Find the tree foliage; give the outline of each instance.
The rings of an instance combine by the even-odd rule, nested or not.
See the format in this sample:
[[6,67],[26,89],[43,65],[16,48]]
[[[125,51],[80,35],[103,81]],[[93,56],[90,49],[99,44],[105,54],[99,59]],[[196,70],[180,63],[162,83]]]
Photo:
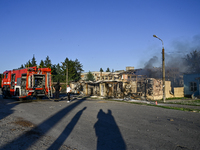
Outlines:
[[33,66],[37,66],[36,60],[34,54],[33,57],[31,61],[31,65]]
[[[81,77],[81,72],[83,71],[82,67],[83,67],[82,65],[78,60],[77,58],[75,61],[69,60],[67,57],[63,63],[62,61],[62,67],[61,65],[62,73],[65,77],[66,76],[67,70],[68,67],[68,82],[71,81],[78,81]],[[64,81],[66,81],[65,79]]]
[[[77,81],[81,78],[81,74],[83,71],[83,66],[77,59],[74,61],[67,58],[61,64],[61,66],[58,62],[58,64],[52,64],[50,59],[48,55],[45,60],[41,60],[39,66],[41,68],[47,68],[45,67],[51,68],[52,80],[55,82],[59,81],[60,82],[66,82],[66,69],[68,66],[68,81]],[[28,62],[23,65],[23,63],[19,69],[30,67],[37,66],[35,56],[33,56],[32,60],[28,60]]]
[[107,68],[106,72],[110,72],[110,70],[111,69]]
[[51,64],[52,66],[51,61],[49,57],[50,56],[47,56],[45,61],[44,62],[44,67],[51,68]]
[[89,71],[86,76],[86,81],[94,81],[95,80],[93,74]]
[[36,60],[34,54],[33,57],[31,60],[27,60],[29,61],[24,64],[25,65],[22,64],[20,68],[19,66],[19,69],[31,67],[37,66]]
[[28,61],[25,65],[24,64],[25,68],[32,67],[34,66],[32,65],[30,60],[28,60]]
[[23,64],[22,64],[20,68],[19,66],[19,69],[25,68]]
[[192,73],[199,73],[200,71],[200,51],[195,50],[191,52],[189,53],[191,54],[187,54],[185,58],[185,63],[187,67],[187,72]]
[[104,72],[102,68],[100,68],[100,72]]
[[45,67],[44,62],[42,59],[39,65],[39,68],[44,68]]

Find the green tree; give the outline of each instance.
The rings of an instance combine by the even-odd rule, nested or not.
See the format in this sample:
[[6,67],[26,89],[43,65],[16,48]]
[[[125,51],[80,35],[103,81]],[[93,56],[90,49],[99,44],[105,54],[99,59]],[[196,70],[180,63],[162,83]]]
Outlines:
[[189,54],[186,55],[185,59],[185,63],[187,67],[187,71],[191,73],[195,73],[200,72],[200,51],[195,50],[193,51]]
[[[76,59],[75,61],[69,60],[67,57],[64,62],[63,61],[61,66],[59,63],[56,65],[51,64],[51,61],[48,55],[45,60],[46,61],[41,60],[39,66],[40,68],[44,68],[47,67],[51,68],[52,79],[55,83],[56,82],[59,80],[61,82],[66,82],[66,69],[68,65],[68,81],[77,81],[81,79],[81,73],[83,70],[83,65]],[[23,68],[36,66],[36,60],[34,54],[33,57],[31,61],[29,60],[28,62],[23,65],[21,65],[20,69]]]
[[22,66],[17,69],[21,69],[25,68],[23,64],[20,65]]
[[51,67],[52,63],[51,65],[51,59],[50,61],[49,56],[47,56],[45,61],[44,62],[44,67],[52,68]]
[[110,70],[111,69],[107,68],[106,72],[110,72]]
[[33,67],[33,66],[30,60],[28,60],[28,61],[25,65],[24,64],[25,68],[32,67]]
[[86,81],[94,81],[95,80],[93,74],[89,71],[86,76]]
[[100,72],[103,72],[103,70],[104,69],[100,68]]
[[61,68],[62,72],[61,70],[61,73],[64,79],[63,81],[66,82],[66,76],[67,72],[66,74],[67,70],[67,66],[68,68],[68,80],[69,82],[69,67],[68,67],[69,65],[69,59],[67,58],[63,61],[65,62],[60,62],[62,63]]
[[61,81],[59,82],[64,82],[66,77],[63,75],[61,67],[59,63],[56,65],[52,65],[52,69],[51,67],[52,71],[52,77],[54,82]]
[[85,70],[81,69],[84,67],[83,66],[78,60],[77,58],[74,62],[76,73],[74,80],[77,81],[81,79],[81,73]]
[[62,74],[65,78],[65,82],[66,80],[66,71],[68,66],[68,79],[69,83],[71,81],[78,81],[81,77],[81,72],[83,71],[82,67],[83,67],[82,65],[78,60],[77,58],[75,61],[69,60],[67,57],[64,62],[63,61],[61,66],[62,72]]
[[37,66],[36,60],[34,54],[33,57],[31,61],[31,65],[33,66]]
[[41,60],[39,66],[39,68],[44,68],[45,67],[44,62],[45,61]]
[[[58,74],[56,70],[56,65],[52,65],[51,68],[51,75],[53,82],[57,82],[58,80],[57,75],[58,77]],[[60,80],[59,79],[59,81],[60,81]]]

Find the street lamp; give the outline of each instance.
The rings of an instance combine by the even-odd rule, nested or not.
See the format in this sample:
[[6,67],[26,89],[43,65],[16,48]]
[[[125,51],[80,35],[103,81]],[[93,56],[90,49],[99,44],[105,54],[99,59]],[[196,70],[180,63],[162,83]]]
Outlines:
[[164,44],[162,40],[161,38],[160,40],[160,38],[155,35],[153,35],[153,37],[158,38],[160,41],[161,39],[162,44],[162,67],[163,81],[163,102],[165,102],[165,62],[164,49]]

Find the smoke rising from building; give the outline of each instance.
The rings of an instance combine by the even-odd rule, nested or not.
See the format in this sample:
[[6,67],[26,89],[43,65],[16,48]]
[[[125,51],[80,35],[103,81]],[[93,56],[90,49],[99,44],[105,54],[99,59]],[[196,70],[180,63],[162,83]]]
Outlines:
[[[191,40],[183,39],[185,40],[174,40],[171,45],[171,49],[165,49],[165,72],[166,80],[170,80],[174,86],[182,86],[178,83],[182,77],[184,73],[190,73],[197,72],[197,68],[195,71],[190,71],[192,70],[191,63],[197,64],[192,66],[196,66],[198,64],[200,64],[200,34],[194,36]],[[144,69],[148,77],[158,78],[162,78],[162,56],[160,53],[160,58],[157,57],[159,56],[154,56],[147,61],[144,65]],[[193,56],[197,53],[192,54],[195,50],[198,52],[198,56],[194,57],[195,60],[193,61]],[[189,55],[190,59],[187,58],[187,55]]]
[[[165,62],[166,68],[178,68],[180,72],[186,73],[188,68],[188,63],[186,59],[187,54],[189,54],[195,50],[200,51],[200,34],[194,36],[193,37],[191,40],[186,39],[182,40],[174,40],[171,45],[171,49],[165,49]],[[157,57],[159,56],[154,56],[147,61],[144,65],[144,69],[148,69],[156,67],[161,67],[162,65],[162,56],[160,53],[160,58]],[[199,58],[199,62],[196,63],[200,63],[200,59]]]

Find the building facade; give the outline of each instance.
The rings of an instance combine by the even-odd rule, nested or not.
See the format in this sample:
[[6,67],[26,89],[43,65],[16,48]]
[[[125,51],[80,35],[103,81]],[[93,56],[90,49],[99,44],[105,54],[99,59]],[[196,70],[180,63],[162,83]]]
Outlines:
[[196,73],[194,74],[185,74],[183,75],[184,85],[184,94],[186,97],[190,97],[194,96],[199,97],[200,95],[200,73]]
[[[134,70],[134,67],[127,67],[125,72],[124,70],[113,72],[90,72],[93,74],[95,81],[86,81],[86,77],[87,73],[82,73],[81,76],[80,86],[82,90],[80,92],[86,95],[116,98],[124,98],[139,99],[143,99],[158,100],[163,98],[163,90],[162,79],[157,78],[157,79],[148,77],[144,74],[140,73],[145,70],[139,69]],[[184,87],[171,87],[171,81],[166,81],[166,89],[165,87],[166,98],[180,97],[184,97],[183,88]]]

